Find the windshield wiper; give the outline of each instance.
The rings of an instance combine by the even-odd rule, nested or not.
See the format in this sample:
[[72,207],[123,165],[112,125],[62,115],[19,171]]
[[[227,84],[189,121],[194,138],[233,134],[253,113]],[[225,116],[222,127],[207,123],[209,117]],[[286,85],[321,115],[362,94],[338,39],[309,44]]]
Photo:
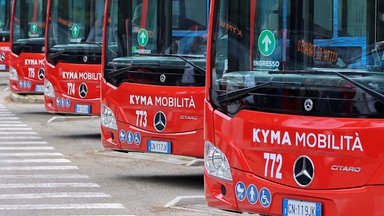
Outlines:
[[[102,43],[100,42],[84,42],[84,44],[95,45],[96,45],[101,48],[103,49]],[[117,57],[118,54],[108,46],[108,50],[114,54],[112,55],[116,55]]]
[[270,81],[256,86],[255,86],[232,91],[227,93],[225,93],[218,95],[217,99],[219,103],[236,101],[237,100],[249,95],[250,93],[254,91],[262,88],[273,83]]
[[367,75],[366,73],[358,72],[346,72],[326,71],[319,71],[315,70],[317,71],[271,71],[268,73],[273,74],[279,73],[282,74],[288,74],[292,73],[297,74],[311,74],[320,75],[329,74],[336,75],[349,82],[353,84],[376,99],[377,100],[384,104],[384,95],[381,93],[377,91],[351,79],[347,76],[344,74],[363,75],[361,76]]
[[[110,74],[111,78],[113,78],[128,72],[130,72],[130,70],[138,68],[144,68],[142,67],[149,68],[156,68],[159,66],[155,65],[150,65],[150,66],[146,64],[147,65],[143,65],[136,64],[128,66],[121,68],[120,68],[116,70],[111,71]],[[138,71],[131,71],[136,73]]]
[[48,56],[49,59],[54,59],[61,55],[62,54],[66,52],[66,50],[64,49],[62,49],[56,52],[50,53]]
[[[151,56],[168,57],[175,57],[180,59],[184,61],[184,62],[189,64],[193,67],[199,72],[204,75],[205,73],[206,75],[206,70],[198,65],[192,62],[185,57],[181,55],[177,54],[138,54],[141,56]],[[195,58],[201,58],[199,57],[192,57]],[[192,56],[187,56],[190,57]]]

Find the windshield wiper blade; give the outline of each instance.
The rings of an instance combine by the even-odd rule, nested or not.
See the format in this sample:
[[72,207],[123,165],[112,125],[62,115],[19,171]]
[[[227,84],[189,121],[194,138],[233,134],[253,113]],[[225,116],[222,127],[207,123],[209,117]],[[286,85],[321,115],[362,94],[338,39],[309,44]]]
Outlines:
[[217,99],[219,103],[236,101],[237,100],[242,98],[246,96],[250,93],[256,90],[260,89],[273,83],[274,82],[270,81],[259,85],[247,88],[245,88],[218,95]]
[[[151,56],[168,57],[175,57],[180,59],[189,64],[193,67],[199,72],[202,74],[206,74],[206,70],[198,65],[192,62],[185,57],[181,55],[177,54],[140,54],[140,56]],[[195,56],[194,58],[196,58]]]
[[363,76],[368,74],[361,72],[347,72],[327,71],[320,71],[316,70],[312,71],[291,71],[287,70],[289,71],[271,71],[268,73],[273,74],[279,73],[284,74],[288,74],[292,73],[297,74],[313,74],[318,75],[331,74],[336,75],[349,82],[353,84],[376,99],[377,100],[384,104],[384,95],[381,93],[377,91],[351,79],[347,76],[344,74],[359,75]]
[[49,59],[54,59],[61,55],[62,54],[66,52],[66,51],[67,50],[64,49],[60,50],[56,52],[50,53],[48,56]]
[[381,93],[368,87],[353,80],[339,72],[335,72],[337,75],[348,81],[352,83],[370,95],[379,101],[384,104],[384,95]]
[[110,72],[110,76],[113,78],[128,72],[133,69],[140,68],[144,68],[142,67],[149,68],[157,68],[157,66],[141,65],[136,64],[128,66],[121,68],[120,68],[116,70],[114,70]]
[[[83,44],[95,45],[101,48],[102,50],[103,48],[102,43],[100,42],[83,42]],[[108,50],[113,53],[113,55],[119,56],[118,55],[118,54],[108,46]]]

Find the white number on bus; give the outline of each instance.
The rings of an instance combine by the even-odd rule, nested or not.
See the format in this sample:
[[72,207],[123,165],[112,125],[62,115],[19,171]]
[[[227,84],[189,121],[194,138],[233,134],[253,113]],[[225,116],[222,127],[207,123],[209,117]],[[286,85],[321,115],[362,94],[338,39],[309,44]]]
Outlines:
[[28,68],[28,77],[31,78],[35,78],[35,68]]
[[[268,153],[264,153],[264,158],[266,161],[265,165],[265,169],[264,176],[266,177],[270,176],[271,178],[282,179],[282,175],[281,171],[283,160],[282,155],[280,154]],[[275,168],[276,164],[277,166],[275,170]],[[269,176],[268,174],[269,171]]]
[[136,110],[136,118],[137,116],[136,122],[136,126],[141,127],[147,127],[147,112],[145,111],[140,110]]

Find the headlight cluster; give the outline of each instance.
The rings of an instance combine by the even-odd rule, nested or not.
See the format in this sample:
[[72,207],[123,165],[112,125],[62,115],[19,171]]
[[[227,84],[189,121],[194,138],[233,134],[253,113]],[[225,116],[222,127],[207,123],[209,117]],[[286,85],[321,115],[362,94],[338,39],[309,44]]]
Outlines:
[[11,67],[10,68],[9,70],[10,80],[17,81],[19,80],[17,70],[15,68]]
[[205,164],[205,168],[209,175],[215,176],[215,177],[230,181],[233,181],[232,176],[230,171],[230,167],[227,158],[224,153],[208,141],[205,141],[205,153],[204,158]]
[[52,83],[46,79],[44,81],[44,86],[45,86],[44,90],[44,94],[45,96],[54,98],[55,96],[54,89]]
[[101,122],[104,127],[110,128],[116,130],[117,130],[116,118],[115,117],[111,109],[105,105],[103,103],[101,113]]

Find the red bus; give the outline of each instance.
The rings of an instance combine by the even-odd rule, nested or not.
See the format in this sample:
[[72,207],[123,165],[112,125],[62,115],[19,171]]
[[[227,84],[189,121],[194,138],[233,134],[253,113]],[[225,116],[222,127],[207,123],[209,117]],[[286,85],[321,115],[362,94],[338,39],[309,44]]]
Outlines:
[[384,1],[364,0],[316,0],[312,1],[290,0],[212,0],[211,29],[209,29],[205,110],[205,195],[209,206],[235,211],[287,216],[312,215],[381,215],[384,201],[384,153],[379,137],[384,131],[384,33],[383,28]]
[[10,36],[9,31],[10,33],[10,27],[11,9],[12,5],[11,0],[0,0],[0,71],[7,71],[9,67],[8,64],[8,57],[10,50]]
[[10,84],[10,88],[13,93],[26,94],[42,94],[44,91],[44,78],[45,74],[44,63],[44,48],[45,24],[47,1],[45,0],[14,0],[12,8],[10,40],[11,40],[11,52],[9,60]]
[[203,157],[203,101],[204,97],[206,40],[209,2],[205,0],[173,0],[169,1],[139,0],[124,1],[118,0],[107,0],[106,7],[107,12],[106,23],[105,42],[103,46],[103,70],[101,99],[102,103],[101,120],[102,142],[105,148],[123,151],[151,152],[199,157]]
[[48,6],[45,51],[46,61],[45,90],[44,94],[46,111],[53,113],[65,113],[85,115],[100,115],[100,90],[101,68],[101,50],[104,10],[105,0],[48,0]]

